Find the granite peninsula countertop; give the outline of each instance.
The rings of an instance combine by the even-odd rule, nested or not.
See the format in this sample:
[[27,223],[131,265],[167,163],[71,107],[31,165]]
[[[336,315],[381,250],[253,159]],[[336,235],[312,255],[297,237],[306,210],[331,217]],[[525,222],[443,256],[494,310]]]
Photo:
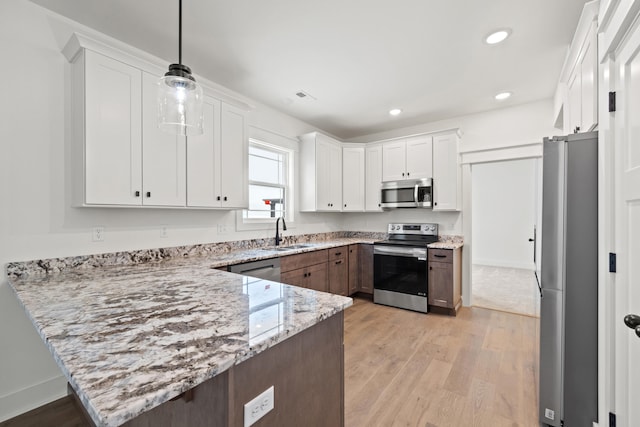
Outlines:
[[[223,372],[241,362],[349,307],[352,303],[351,298],[220,271],[216,267],[358,243],[372,243],[385,237],[380,233],[334,232],[315,239],[318,235],[286,240],[282,246],[305,243],[306,247],[282,251],[263,245],[269,239],[188,246],[8,263],[6,267],[9,282],[38,332],[94,422],[99,426],[118,426]],[[462,245],[454,239],[431,245]]]
[[107,267],[21,279],[11,279],[10,283],[39,333],[95,423],[99,426],[118,426],[146,411],[165,402],[285,339],[349,307],[353,303],[350,298],[229,273],[209,268],[195,268],[191,266],[170,266],[163,263],[154,265],[135,265],[123,267]]

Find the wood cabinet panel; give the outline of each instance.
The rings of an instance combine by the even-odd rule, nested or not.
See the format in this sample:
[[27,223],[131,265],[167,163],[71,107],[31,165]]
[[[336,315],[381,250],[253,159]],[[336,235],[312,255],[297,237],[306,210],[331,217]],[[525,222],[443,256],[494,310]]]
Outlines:
[[304,287],[318,291],[329,292],[328,268],[326,263],[318,264],[305,268],[307,274],[306,281]]
[[357,292],[360,286],[359,281],[359,245],[355,244],[353,245],[349,245],[348,266],[348,295],[351,295]]
[[292,285],[306,288],[324,292],[329,292],[328,280],[327,263],[323,263],[283,273],[281,273],[281,282]]
[[359,244],[359,291],[368,294],[373,294],[373,285],[374,265],[373,244]]
[[448,249],[430,249],[428,257],[429,262],[428,267],[428,302],[431,308],[436,307],[443,308],[450,314],[455,315],[461,304],[461,248],[452,250]]
[[327,249],[286,256],[280,258],[281,266],[281,272],[285,272],[302,268],[316,264],[326,263],[328,259],[328,251]]
[[329,260],[328,264],[329,276],[329,292],[345,296],[348,294],[349,279],[348,274],[348,259],[349,246],[342,246],[335,248],[329,249]]

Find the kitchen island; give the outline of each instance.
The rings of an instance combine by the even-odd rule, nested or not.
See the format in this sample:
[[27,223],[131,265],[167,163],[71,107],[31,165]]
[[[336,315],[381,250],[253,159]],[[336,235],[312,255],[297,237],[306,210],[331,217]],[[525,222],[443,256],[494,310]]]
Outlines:
[[275,408],[255,425],[304,425],[306,420],[326,420],[327,425],[343,425],[343,310],[353,303],[349,298],[211,269],[206,256],[165,262],[96,267],[88,269],[68,269],[59,273],[10,276],[9,282],[93,423],[98,426],[143,425],[243,425],[244,404],[274,385]]

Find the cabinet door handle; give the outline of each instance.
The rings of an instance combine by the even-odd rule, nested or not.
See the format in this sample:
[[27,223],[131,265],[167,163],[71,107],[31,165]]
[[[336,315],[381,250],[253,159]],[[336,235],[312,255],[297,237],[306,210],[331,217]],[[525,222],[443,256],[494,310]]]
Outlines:
[[140,197],[140,191],[135,191],[135,197]]
[[332,204],[328,203],[327,206],[330,207],[331,205]]
[[217,198],[217,201],[219,201],[221,200],[221,196],[217,196],[216,200]]
[[151,197],[151,192],[147,192],[146,195],[146,197],[149,197],[147,198]]
[[403,178],[405,175],[404,171],[402,174]]
[[429,270],[433,270],[433,267],[431,266],[430,265]]
[[340,261],[336,261],[335,264],[337,265],[342,263],[342,260],[338,260]]
[[311,272],[309,272],[307,276],[310,277],[311,276]]
[[303,277],[307,277],[307,273],[305,273],[304,272]]
[[224,199],[222,200],[227,201],[228,200],[227,196],[224,196]]
[[344,207],[347,207],[347,204],[344,204]]
[[408,178],[410,175],[410,173],[408,171],[407,174]]
[[436,202],[434,202],[434,204],[436,207],[438,203]]

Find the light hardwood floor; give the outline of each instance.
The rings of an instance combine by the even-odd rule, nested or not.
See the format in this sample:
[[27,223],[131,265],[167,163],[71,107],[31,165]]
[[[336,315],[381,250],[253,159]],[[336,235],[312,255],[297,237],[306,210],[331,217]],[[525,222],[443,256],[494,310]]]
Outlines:
[[370,300],[355,298],[354,303],[345,313],[345,418],[347,427],[368,426],[537,426],[538,343],[539,319],[480,308],[461,308],[457,317],[432,314],[427,315],[374,304]]

